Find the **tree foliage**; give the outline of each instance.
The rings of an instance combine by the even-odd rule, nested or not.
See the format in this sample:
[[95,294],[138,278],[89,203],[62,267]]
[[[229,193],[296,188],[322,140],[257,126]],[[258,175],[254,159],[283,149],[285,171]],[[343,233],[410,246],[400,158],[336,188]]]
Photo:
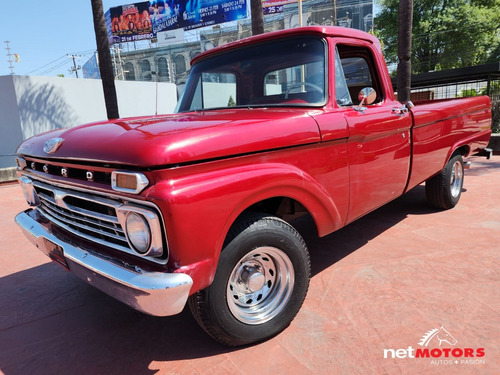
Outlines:
[[[492,61],[500,56],[500,0],[423,0],[414,2],[412,41],[412,73],[421,73],[436,70],[455,68],[477,65]],[[385,54],[388,62],[397,63],[398,8],[399,0],[380,0],[381,11],[376,20],[376,35],[382,39]]]

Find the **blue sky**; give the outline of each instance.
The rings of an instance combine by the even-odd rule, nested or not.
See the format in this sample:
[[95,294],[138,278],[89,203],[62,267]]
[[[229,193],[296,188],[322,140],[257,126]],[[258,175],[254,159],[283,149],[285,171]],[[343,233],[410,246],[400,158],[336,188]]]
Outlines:
[[[0,76],[10,74],[8,59],[4,41],[8,40],[11,54],[17,53],[20,57],[20,63],[13,63],[15,75],[39,75],[54,76],[58,74],[64,74],[67,78],[75,75],[68,72],[72,65],[72,60],[65,55],[70,54],[87,54],[76,63],[83,65],[91,56],[96,47],[91,4],[91,0],[59,0],[23,2],[12,0],[0,0],[0,6],[2,17],[0,24]],[[133,2],[124,0],[103,0],[104,12],[111,7]]]

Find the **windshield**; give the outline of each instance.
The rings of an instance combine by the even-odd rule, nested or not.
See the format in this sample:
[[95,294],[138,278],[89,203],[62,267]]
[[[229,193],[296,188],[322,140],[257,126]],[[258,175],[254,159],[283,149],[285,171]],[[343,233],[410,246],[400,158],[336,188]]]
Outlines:
[[325,71],[326,61],[325,44],[322,39],[311,36],[305,36],[279,40],[238,49],[207,58],[195,64],[192,69],[183,95],[180,100],[176,111],[180,112],[234,107],[291,106],[314,106],[323,105],[326,100],[325,94],[326,80]]

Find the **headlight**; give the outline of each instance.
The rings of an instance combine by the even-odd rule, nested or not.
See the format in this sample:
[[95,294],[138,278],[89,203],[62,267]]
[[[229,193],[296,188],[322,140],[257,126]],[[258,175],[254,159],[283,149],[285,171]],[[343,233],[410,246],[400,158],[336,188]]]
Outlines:
[[142,254],[146,253],[149,249],[151,242],[151,231],[149,226],[145,218],[141,215],[137,213],[133,212],[128,212],[126,219],[126,231],[130,244],[134,247],[136,251]]
[[145,257],[160,257],[164,255],[163,243],[162,226],[159,216],[150,207],[143,207],[131,204],[125,204],[116,209],[117,216],[121,227],[125,232],[131,250],[136,254]]

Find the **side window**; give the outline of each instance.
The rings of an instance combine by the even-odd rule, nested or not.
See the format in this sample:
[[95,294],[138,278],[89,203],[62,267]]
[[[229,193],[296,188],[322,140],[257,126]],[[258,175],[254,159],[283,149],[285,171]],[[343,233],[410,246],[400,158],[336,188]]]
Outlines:
[[348,87],[373,87],[370,71],[368,64],[364,58],[358,57],[351,57],[347,58],[341,59],[346,81]]
[[353,104],[351,98],[348,88],[342,64],[340,58],[338,54],[338,50],[336,50],[335,63],[335,93],[337,104],[341,106],[347,106]]
[[[359,104],[358,95],[363,88],[370,87],[374,88],[377,93],[377,98],[374,103],[378,103],[382,101],[383,96],[382,95],[381,87],[378,81],[375,66],[371,57],[371,52],[365,48],[349,46],[338,46],[338,56],[342,67],[345,84],[350,95],[351,100],[351,104]],[[342,105],[349,105],[347,104],[341,104],[338,97],[337,102]]]
[[324,60],[322,60],[285,68],[269,72],[264,76],[264,97],[276,95],[284,95],[285,100],[308,103],[320,103],[324,101],[325,74],[324,69]]
[[231,73],[203,73],[198,81],[194,95],[191,104],[190,110],[197,110],[214,108],[236,106],[237,104],[237,98],[236,94],[237,90],[236,76]]

